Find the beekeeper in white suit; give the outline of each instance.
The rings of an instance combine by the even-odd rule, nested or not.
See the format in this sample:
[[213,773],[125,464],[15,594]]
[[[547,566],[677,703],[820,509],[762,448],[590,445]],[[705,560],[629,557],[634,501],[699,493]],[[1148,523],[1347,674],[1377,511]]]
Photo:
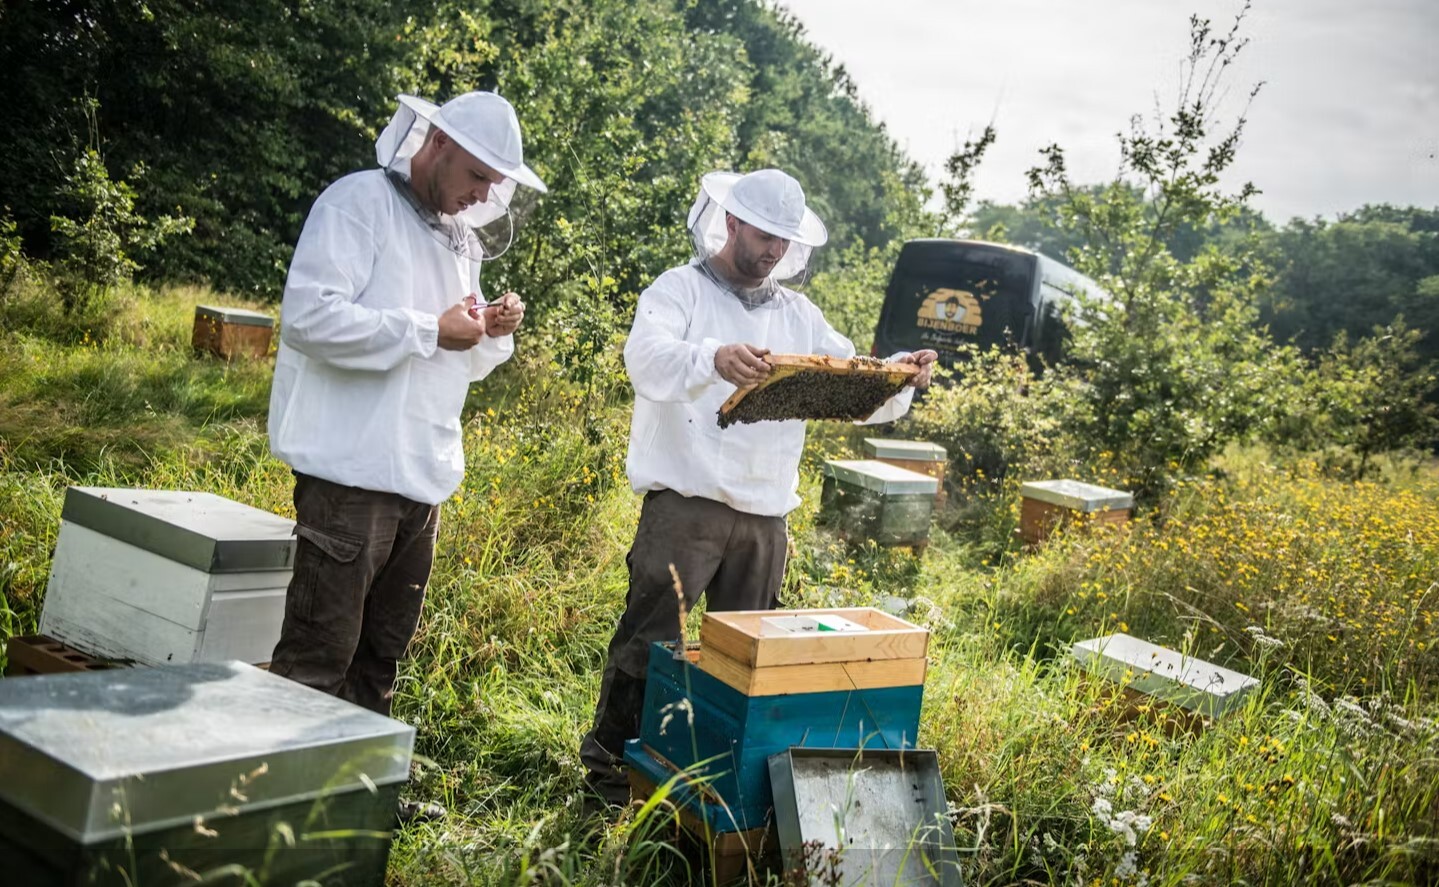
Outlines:
[[506,248],[513,230],[508,206],[518,184],[543,192],[546,186],[524,162],[520,128],[511,103],[491,92],[470,92],[438,106],[406,95],[376,144],[377,168],[349,174],[327,187],[312,207],[295,250],[283,295],[280,339],[268,418],[271,449],[294,470],[298,547],[282,631],[270,671],[388,715],[397,665],[416,627],[433,558],[440,503],[459,487],[464,469],[460,415],[468,388],[510,357],[525,305],[513,292],[487,305],[479,286],[480,265]]
[[[696,255],[691,263],[667,271],[642,293],[623,356],[636,395],[626,469],[633,489],[645,496],[637,533],[628,557],[630,581],[625,610],[611,643],[593,726],[580,745],[591,803],[623,804],[628,792],[621,758],[624,740],[638,736],[649,643],[678,635],[679,606],[670,565],[677,571],[688,611],[706,593],[709,610],[771,609],[778,603],[787,546],[785,515],[798,505],[798,468],[805,436],[805,422],[789,421],[717,426],[717,409],[738,387],[760,382],[770,371],[763,358],[769,351],[851,357],[856,350],[804,295],[784,285],[805,277],[812,253],[828,240],[825,226],[807,206],[800,183],[780,170],[766,169],[743,175],[713,172],[702,179],[700,193],[687,218]],[[907,412],[913,392],[908,387],[879,409],[867,422],[888,422]],[[934,350],[894,357],[921,367],[910,385],[928,386]]]

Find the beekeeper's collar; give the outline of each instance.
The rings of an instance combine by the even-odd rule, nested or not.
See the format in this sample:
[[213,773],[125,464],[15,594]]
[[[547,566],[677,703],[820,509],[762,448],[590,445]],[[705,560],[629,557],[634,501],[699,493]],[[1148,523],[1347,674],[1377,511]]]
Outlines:
[[806,207],[804,191],[794,178],[777,169],[763,169],[742,176],[732,172],[713,172],[702,177],[700,192],[687,218],[697,256],[705,260],[722,250],[728,238],[724,217],[727,213],[770,234],[790,242],[790,247],[772,271],[770,278],[777,281],[797,280],[804,276],[813,250],[828,241],[826,228],[816,215]]

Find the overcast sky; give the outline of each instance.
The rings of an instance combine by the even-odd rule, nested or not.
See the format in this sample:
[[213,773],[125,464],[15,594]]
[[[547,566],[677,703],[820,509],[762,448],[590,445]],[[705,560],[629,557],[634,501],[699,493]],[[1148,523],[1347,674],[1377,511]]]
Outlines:
[[[1036,163],[1038,149],[1055,141],[1065,148],[1074,179],[1086,183],[1112,178],[1119,160],[1115,136],[1137,112],[1151,117],[1156,104],[1172,109],[1188,44],[1188,16],[1193,11],[1212,20],[1217,31],[1227,30],[1242,3],[1211,0],[884,0],[778,0],[804,23],[810,40],[844,65],[872,113],[935,181],[946,157],[993,118],[999,134],[976,178],[976,198],[1014,203],[1025,195],[1024,171]],[[1379,202],[1439,208],[1439,0],[1257,0],[1240,31],[1251,39],[1228,77],[1227,120],[1242,110],[1251,85],[1265,81],[1250,111],[1232,182],[1251,181],[1263,191],[1253,204],[1274,222],[1336,213]]]

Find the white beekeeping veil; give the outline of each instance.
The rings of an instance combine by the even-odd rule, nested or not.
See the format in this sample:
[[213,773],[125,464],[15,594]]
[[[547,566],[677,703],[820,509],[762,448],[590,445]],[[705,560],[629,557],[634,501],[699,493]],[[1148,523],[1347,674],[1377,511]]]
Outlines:
[[787,251],[771,271],[769,283],[800,282],[806,277],[813,251],[827,242],[827,230],[816,215],[806,207],[804,191],[796,180],[778,169],[763,169],[742,176],[731,172],[713,172],[702,177],[699,195],[689,212],[687,222],[696,255],[702,264],[724,248],[728,238],[725,217],[729,214],[789,243]]
[[[450,100],[442,107],[410,95],[399,95],[400,106],[376,142],[376,158],[421,220],[451,250],[474,260],[496,259],[512,243],[515,224],[511,210],[519,184],[543,193],[548,189],[524,162],[520,129],[515,111],[508,101],[492,92],[470,92]],[[491,186],[487,201],[473,205],[454,216],[438,214],[422,206],[408,185],[411,159],[423,144],[432,125],[445,132],[459,147],[505,176],[504,181]]]

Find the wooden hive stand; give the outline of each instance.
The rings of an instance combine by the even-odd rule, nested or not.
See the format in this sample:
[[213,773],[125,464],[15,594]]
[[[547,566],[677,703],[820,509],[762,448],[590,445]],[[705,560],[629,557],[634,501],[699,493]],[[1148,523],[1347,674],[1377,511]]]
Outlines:
[[[716,832],[686,804],[668,806],[663,812],[665,819],[674,814],[683,836],[704,851],[704,858],[695,861],[690,875],[700,875],[699,883],[722,887],[737,885],[764,884],[768,874],[778,872],[781,864],[777,836],[773,826],[726,832]],[[632,802],[643,804],[655,794],[657,787],[650,777],[632,766],[628,771]]]

